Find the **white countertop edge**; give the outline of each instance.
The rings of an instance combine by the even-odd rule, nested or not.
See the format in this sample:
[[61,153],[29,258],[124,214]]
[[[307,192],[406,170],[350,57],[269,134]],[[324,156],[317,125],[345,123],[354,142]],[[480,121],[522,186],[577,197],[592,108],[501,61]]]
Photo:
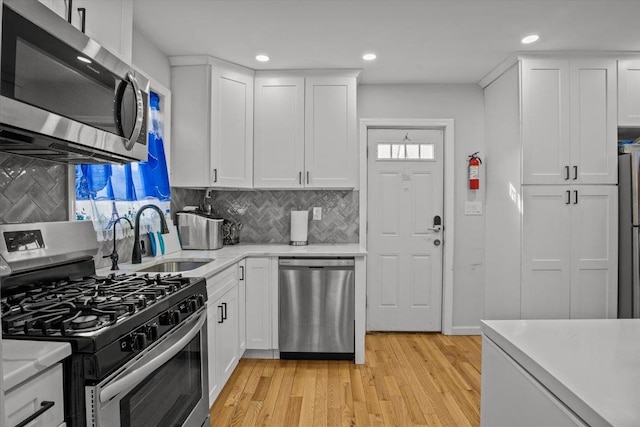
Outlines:
[[[142,263],[138,264],[125,263],[119,264],[120,270],[116,271],[121,273],[134,272],[164,261],[194,259],[206,259],[213,258],[213,261],[201,267],[180,273],[187,277],[203,277],[208,278],[220,272],[245,258],[254,257],[292,256],[301,257],[313,256],[326,257],[336,256],[347,257],[365,257],[367,253],[365,248],[359,244],[315,244],[303,246],[292,246],[284,244],[239,244],[241,245],[226,246],[217,250],[182,250],[160,256],[143,258]],[[114,272],[107,267],[96,271],[100,275],[107,275]]]
[[526,325],[527,320],[481,320],[481,330],[482,334],[492,341],[521,366],[526,371],[539,381],[549,392],[555,396],[588,425],[613,427],[614,425],[595,410],[577,394],[556,378],[554,374],[550,372],[516,345],[494,328],[502,322],[519,322]]
[[63,342],[37,341],[2,339],[3,388],[6,393],[11,389],[61,361],[65,358],[71,355],[71,344]]

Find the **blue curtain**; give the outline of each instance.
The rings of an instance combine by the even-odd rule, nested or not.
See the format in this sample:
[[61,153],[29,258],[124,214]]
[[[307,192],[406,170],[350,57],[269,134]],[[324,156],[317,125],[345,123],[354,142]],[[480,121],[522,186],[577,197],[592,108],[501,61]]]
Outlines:
[[76,165],[75,171],[76,181],[76,200],[98,200],[131,201],[146,199],[170,200],[170,188],[162,133],[160,123],[160,99],[158,94],[150,92],[150,112],[151,122],[148,137],[148,160],[144,162],[134,163],[123,165]]

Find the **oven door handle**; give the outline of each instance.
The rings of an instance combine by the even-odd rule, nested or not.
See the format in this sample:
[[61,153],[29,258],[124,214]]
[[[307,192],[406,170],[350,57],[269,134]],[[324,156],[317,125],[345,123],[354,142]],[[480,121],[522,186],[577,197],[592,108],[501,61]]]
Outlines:
[[202,311],[198,319],[188,332],[184,335],[174,344],[166,350],[143,365],[103,388],[99,394],[100,402],[104,403],[121,393],[128,390],[140,382],[179,353],[200,331],[206,320],[206,311]]

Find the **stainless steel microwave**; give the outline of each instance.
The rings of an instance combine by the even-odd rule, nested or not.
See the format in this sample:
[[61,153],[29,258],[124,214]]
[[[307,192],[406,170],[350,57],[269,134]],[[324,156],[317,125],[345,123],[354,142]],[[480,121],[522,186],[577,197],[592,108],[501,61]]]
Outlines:
[[147,160],[147,134],[146,130],[149,81],[124,62],[84,34],[37,0],[0,0],[2,7],[1,44],[0,117],[0,151],[66,163],[122,163]]

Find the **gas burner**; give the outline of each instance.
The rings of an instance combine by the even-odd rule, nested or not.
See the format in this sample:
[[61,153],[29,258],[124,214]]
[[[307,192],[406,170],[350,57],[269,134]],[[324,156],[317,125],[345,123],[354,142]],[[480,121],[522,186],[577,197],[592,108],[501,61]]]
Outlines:
[[71,321],[71,327],[75,330],[92,328],[97,325],[99,321],[98,316],[94,315],[87,315],[83,316],[79,316]]

